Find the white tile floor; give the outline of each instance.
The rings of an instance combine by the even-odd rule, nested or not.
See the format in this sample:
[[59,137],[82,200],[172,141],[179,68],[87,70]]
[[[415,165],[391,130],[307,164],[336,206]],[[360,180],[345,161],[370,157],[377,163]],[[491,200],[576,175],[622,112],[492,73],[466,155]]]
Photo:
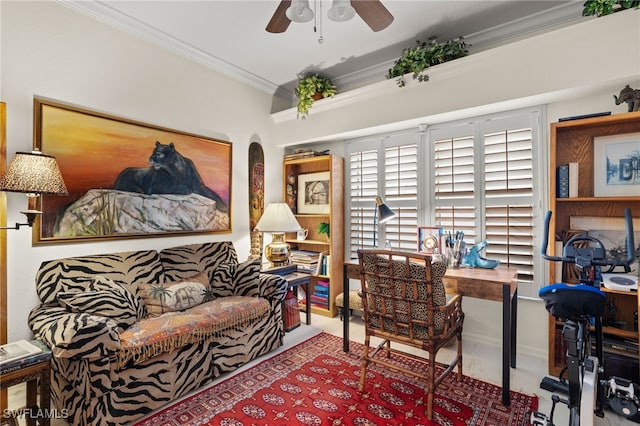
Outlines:
[[[488,343],[475,340],[471,337],[466,339],[463,334],[463,374],[499,385],[501,381],[501,349]],[[546,375],[547,369],[546,360],[523,353],[518,351],[517,358],[517,368],[511,370],[511,389],[528,394],[536,394],[539,398],[539,408],[542,412],[549,413],[551,406],[550,393],[539,388],[540,380]],[[320,316],[313,314],[311,326],[303,325],[286,334],[283,350],[310,337],[320,331],[325,331],[342,337],[342,323],[338,317],[330,318]],[[616,426],[631,425],[631,422],[611,412],[606,412],[605,418],[595,418],[593,425],[598,426]],[[350,340],[362,343],[364,339],[364,328],[360,317],[353,316],[350,323]],[[24,399],[24,386],[14,386],[9,393],[9,406],[13,408],[18,407]],[[563,426],[568,423],[568,419],[566,407],[559,405],[556,409],[554,423],[558,426]],[[67,423],[61,420],[53,420],[51,426],[67,426]],[[26,423],[21,419],[21,425]]]

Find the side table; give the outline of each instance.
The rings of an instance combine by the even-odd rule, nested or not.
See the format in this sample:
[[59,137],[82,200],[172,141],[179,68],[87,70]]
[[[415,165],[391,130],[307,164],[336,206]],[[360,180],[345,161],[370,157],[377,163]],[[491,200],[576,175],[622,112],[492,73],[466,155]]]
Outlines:
[[285,279],[287,282],[288,288],[294,288],[300,286],[305,286],[306,298],[305,310],[306,312],[306,324],[311,325],[311,315],[310,292],[309,294],[310,286],[310,274],[302,272],[298,272],[296,265],[286,265],[286,266],[267,268],[263,268],[261,272],[269,274],[278,275]]
[[[44,352],[17,362],[15,365],[2,367],[9,371],[0,374],[0,389],[5,389],[26,382],[26,406],[16,410],[12,413],[14,417],[6,418],[8,412],[2,413],[0,420],[2,424],[6,423],[15,424],[15,416],[24,416],[28,426],[35,426],[37,423],[44,426],[50,426],[50,418],[52,413],[50,409],[50,381],[51,373],[50,362],[51,352],[47,348]],[[43,345],[39,342],[38,347]],[[38,392],[40,398],[38,403]],[[30,363],[30,358],[33,359]]]

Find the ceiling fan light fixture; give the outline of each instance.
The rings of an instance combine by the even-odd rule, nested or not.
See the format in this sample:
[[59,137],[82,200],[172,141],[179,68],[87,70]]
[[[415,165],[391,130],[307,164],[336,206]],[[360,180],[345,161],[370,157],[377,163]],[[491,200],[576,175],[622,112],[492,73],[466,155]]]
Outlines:
[[341,22],[347,21],[351,19],[355,16],[355,9],[351,5],[349,0],[333,0],[332,6],[328,12],[328,16],[332,21]]
[[314,14],[309,5],[309,0],[292,0],[291,5],[286,11],[286,17],[293,22],[302,23],[308,22],[313,18]]

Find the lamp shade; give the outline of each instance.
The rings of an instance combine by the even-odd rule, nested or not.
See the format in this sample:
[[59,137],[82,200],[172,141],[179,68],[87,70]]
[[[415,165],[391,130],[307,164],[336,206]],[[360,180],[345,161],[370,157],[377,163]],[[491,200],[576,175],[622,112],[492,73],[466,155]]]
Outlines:
[[350,0],[333,0],[332,7],[329,9],[328,14],[329,19],[338,22],[342,22],[347,21],[351,19],[355,16],[355,10],[351,5]]
[[259,231],[264,232],[277,232],[281,233],[286,232],[295,232],[302,229],[288,205],[282,202],[280,203],[270,203],[265,210],[255,228]]
[[33,151],[31,152],[17,152],[10,164],[5,175],[0,178],[0,190],[2,191],[35,194],[58,195],[68,195],[67,189],[57,164],[53,156],[43,154],[39,151]]
[[392,210],[383,202],[381,197],[377,196],[376,199],[377,208],[378,222],[381,224],[386,222],[398,215]]
[[287,18],[294,22],[298,23],[302,23],[310,21],[314,15],[313,11],[310,9],[308,0],[292,0],[291,6],[286,9],[285,14]]

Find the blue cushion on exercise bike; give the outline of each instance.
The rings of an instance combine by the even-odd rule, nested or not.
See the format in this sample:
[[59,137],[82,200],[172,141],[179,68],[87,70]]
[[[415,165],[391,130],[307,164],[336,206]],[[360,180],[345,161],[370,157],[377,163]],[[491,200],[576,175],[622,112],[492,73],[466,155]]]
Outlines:
[[599,288],[583,284],[571,285],[562,283],[545,286],[539,290],[539,297],[544,300],[546,309],[555,317],[563,319],[570,319],[588,316],[602,316],[604,312],[606,296]]

